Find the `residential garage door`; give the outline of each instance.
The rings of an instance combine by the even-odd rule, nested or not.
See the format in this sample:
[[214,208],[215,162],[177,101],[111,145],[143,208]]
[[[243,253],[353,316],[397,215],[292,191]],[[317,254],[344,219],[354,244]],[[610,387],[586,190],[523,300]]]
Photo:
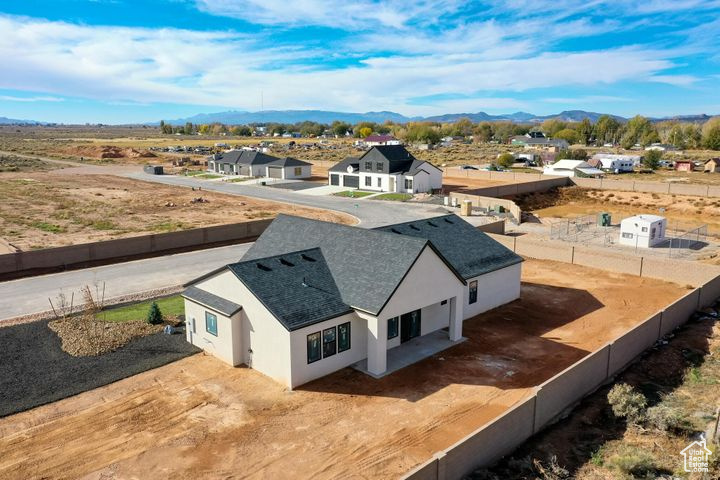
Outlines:
[[240,165],[239,172],[240,175],[249,176],[250,176],[250,166],[248,165]]
[[274,167],[270,166],[267,168],[268,172],[268,177],[273,178],[282,178],[282,167]]
[[330,177],[330,184],[335,186],[339,186],[339,175],[337,174],[331,174]]
[[343,186],[348,187],[355,188],[359,188],[359,176],[344,175],[343,178]]

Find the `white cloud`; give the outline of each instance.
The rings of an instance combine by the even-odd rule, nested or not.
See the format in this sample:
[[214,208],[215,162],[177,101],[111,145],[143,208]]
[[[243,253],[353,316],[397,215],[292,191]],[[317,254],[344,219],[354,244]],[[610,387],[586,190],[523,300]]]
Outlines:
[[648,77],[649,81],[668,84],[676,86],[687,86],[699,81],[698,77],[690,75],[655,75]]
[[635,101],[633,99],[624,97],[603,95],[585,95],[587,96],[569,97],[555,97],[543,98],[541,102],[560,104],[589,104],[604,103],[627,102]]
[[30,96],[28,97],[20,96],[0,95],[0,101],[21,102],[61,102],[65,100],[59,97],[45,96]]
[[[309,49],[300,44],[291,47],[275,46],[269,32],[253,36],[231,31],[202,31],[77,25],[69,23],[0,15],[0,56],[3,60],[0,88],[95,99],[107,102],[154,103],[181,103],[256,110],[263,90],[266,109],[317,108],[354,111],[395,110],[412,114],[439,113],[438,109],[469,111],[497,108],[524,108],[528,105],[513,99],[513,92],[564,86],[589,86],[627,81],[659,81],[687,86],[693,77],[663,73],[675,67],[672,50],[639,46],[591,51],[543,53],[553,41],[612,30],[617,24],[613,21],[594,23],[587,20],[573,20],[560,25],[549,20],[523,19],[510,25],[492,20],[457,25],[423,34],[421,29],[406,29],[405,23],[419,21],[431,6],[429,2],[389,4],[385,8],[367,0],[358,3],[344,2],[321,9],[315,0],[305,0],[292,6],[272,0],[259,6],[223,0],[203,0],[204,8],[231,10],[268,22],[298,22],[306,15],[308,23],[324,23],[330,15],[339,22],[360,22],[369,15],[377,22],[401,26],[386,29],[387,34],[359,33],[352,44],[332,45],[333,50]],[[451,93],[460,97],[432,105],[413,105],[410,99]],[[324,60],[334,55],[360,59],[358,64],[339,68],[310,60]],[[443,2],[441,12],[451,12],[458,7],[454,2]],[[382,49],[397,52],[389,57],[379,55]]]

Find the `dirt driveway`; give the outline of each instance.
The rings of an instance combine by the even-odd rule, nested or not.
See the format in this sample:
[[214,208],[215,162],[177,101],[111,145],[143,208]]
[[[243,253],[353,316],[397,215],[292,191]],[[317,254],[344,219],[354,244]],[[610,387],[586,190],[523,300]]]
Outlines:
[[678,285],[553,262],[529,260],[523,266],[522,299],[466,322],[463,333],[470,340],[378,381],[348,368],[290,392],[254,370],[230,367],[209,356],[201,354],[35,410],[0,419],[0,478],[178,478],[395,478],[488,421],[531,393],[531,389],[687,292]]

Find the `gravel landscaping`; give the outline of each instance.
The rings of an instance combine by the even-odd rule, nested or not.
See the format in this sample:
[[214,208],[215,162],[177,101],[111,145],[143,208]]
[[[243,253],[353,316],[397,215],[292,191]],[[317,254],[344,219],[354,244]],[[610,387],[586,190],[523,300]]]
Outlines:
[[134,339],[124,346],[110,353],[92,357],[74,357],[62,351],[60,338],[48,326],[48,321],[39,321],[0,328],[0,413],[0,417],[16,413],[105,385],[150,369],[158,367],[201,351],[187,342],[183,331],[170,335],[159,333]]

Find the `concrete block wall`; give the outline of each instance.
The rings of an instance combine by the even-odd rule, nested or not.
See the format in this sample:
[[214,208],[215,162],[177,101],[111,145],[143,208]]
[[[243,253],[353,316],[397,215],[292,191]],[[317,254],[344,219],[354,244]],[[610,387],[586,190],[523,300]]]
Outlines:
[[603,383],[608,377],[608,366],[610,345],[607,345],[590,354],[542,384],[536,394],[537,398],[534,425],[535,432],[539,431],[564,410],[582,398]]
[[660,329],[662,312],[659,312],[630,330],[611,343],[608,364],[608,376],[612,376],[620,371],[644,351],[652,346],[660,337]]
[[698,305],[700,309],[709,306],[710,306],[714,303],[716,299],[720,298],[720,275],[706,282],[700,289]]
[[611,271],[639,276],[641,272],[643,260],[642,257],[632,257],[625,255],[606,252],[598,253],[597,249],[586,247],[575,246],[574,249],[573,263],[579,265]]
[[15,274],[27,271],[52,269],[98,261],[106,261],[186,248],[196,247],[230,241],[249,241],[260,235],[273,220],[268,219],[251,221],[236,224],[202,228],[162,234],[147,235],[90,243],[7,254],[0,255],[0,274]]
[[505,219],[496,221],[477,226],[476,228],[482,232],[495,234],[500,236],[504,236],[505,230]]
[[662,314],[660,330],[660,336],[664,336],[687,321],[687,320],[697,309],[700,296],[700,289],[695,289],[663,310]]

